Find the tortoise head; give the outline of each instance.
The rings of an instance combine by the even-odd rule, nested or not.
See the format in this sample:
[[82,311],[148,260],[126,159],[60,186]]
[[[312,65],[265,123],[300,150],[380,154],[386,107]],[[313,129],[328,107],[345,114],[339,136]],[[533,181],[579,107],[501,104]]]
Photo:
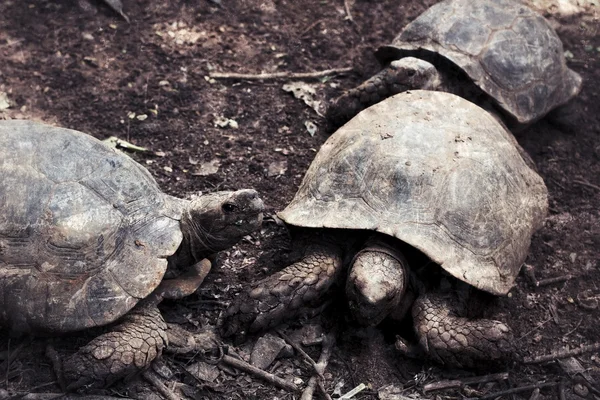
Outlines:
[[263,216],[264,204],[255,190],[246,189],[235,191],[221,191],[202,195],[192,200],[182,219],[182,229],[192,252],[196,258],[202,258],[210,254],[227,248],[235,244],[243,237],[253,232],[261,226]]

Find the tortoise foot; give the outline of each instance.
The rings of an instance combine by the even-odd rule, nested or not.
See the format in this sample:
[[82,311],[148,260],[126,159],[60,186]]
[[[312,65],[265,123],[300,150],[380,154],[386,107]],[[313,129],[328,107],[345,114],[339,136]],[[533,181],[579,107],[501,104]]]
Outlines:
[[499,321],[484,319],[470,320],[466,318],[458,317],[452,313],[451,308],[454,304],[454,300],[438,294],[426,294],[416,300],[412,311],[416,331],[421,346],[430,357],[443,364],[463,368],[471,368],[481,364],[506,361],[514,357],[515,352],[512,342],[512,333],[507,325]]
[[97,387],[106,387],[120,379],[131,377],[148,367],[162,352],[168,342],[166,332],[167,326],[157,307],[151,304],[140,303],[132,311],[123,317],[122,322],[111,331],[97,337],[63,362],[64,375],[69,384],[68,389],[73,390],[85,385]]
[[252,285],[249,291],[241,293],[225,312],[220,322],[222,335],[226,337],[235,335],[243,336],[248,333],[260,331],[276,326],[284,320],[298,315],[307,307],[311,307],[317,304],[336,279],[342,265],[341,250],[333,245],[313,245],[308,247],[302,259],[265,279]]

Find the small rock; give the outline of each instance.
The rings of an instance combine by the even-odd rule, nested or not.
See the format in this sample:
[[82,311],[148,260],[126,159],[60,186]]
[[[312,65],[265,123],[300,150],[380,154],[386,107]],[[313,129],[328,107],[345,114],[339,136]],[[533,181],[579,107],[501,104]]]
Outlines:
[[310,345],[314,343],[318,343],[322,338],[324,334],[322,326],[317,324],[308,324],[290,334],[290,339],[296,343],[305,345]]
[[84,33],[83,32],[82,37],[84,40],[93,41],[94,39],[93,35],[89,33]]
[[250,358],[250,364],[256,367],[264,370],[267,369],[278,356],[282,349],[286,348],[286,342],[282,339],[268,333],[258,339],[252,351]]

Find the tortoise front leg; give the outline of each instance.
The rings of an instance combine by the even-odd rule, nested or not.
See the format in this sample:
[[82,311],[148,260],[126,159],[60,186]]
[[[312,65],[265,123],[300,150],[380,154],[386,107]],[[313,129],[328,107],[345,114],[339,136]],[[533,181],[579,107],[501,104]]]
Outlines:
[[349,90],[339,96],[327,110],[327,118],[337,127],[342,125],[364,109],[381,101],[393,95],[412,89],[436,90],[440,84],[441,80],[438,71],[431,63],[412,57],[406,57],[399,60],[394,60],[382,70],[355,88]]
[[[471,368],[483,362],[496,362],[511,359],[514,355],[514,348],[512,344],[512,334],[508,326],[500,321],[485,319],[469,319],[457,316],[452,310],[458,304],[456,297],[449,296],[438,293],[427,293],[417,298],[412,310],[414,325],[421,346],[429,356],[440,363],[462,368]],[[399,343],[399,348],[404,346],[403,343]]]
[[155,359],[161,355],[164,348],[168,345],[167,326],[157,306],[163,298],[180,299],[193,293],[199,287],[210,270],[211,262],[205,259],[190,267],[186,273],[177,278],[163,281],[155,291],[147,298],[141,301],[127,314],[120,321],[111,331],[97,337],[81,348],[73,355],[65,360],[63,364],[65,378],[70,384],[67,388],[71,390],[89,384],[99,387],[107,386],[120,379],[129,377],[147,368]]
[[308,245],[301,260],[266,278],[252,285],[250,289],[240,294],[225,312],[221,322],[221,332],[223,336],[240,335],[267,329],[275,326],[284,320],[298,315],[307,307],[314,305],[325,294],[337,277],[342,266],[342,250],[334,244]]

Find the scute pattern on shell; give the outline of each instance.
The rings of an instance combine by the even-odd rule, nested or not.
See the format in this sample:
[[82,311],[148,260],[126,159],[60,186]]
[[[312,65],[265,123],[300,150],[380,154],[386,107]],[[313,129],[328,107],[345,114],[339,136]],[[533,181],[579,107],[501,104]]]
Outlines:
[[163,194],[150,174],[133,160],[92,137],[76,131],[25,121],[2,121],[0,128],[0,324],[16,331],[71,331],[110,323],[129,311],[139,300],[146,297],[160,283],[167,264],[166,257],[176,250],[182,239],[178,221],[180,213],[178,200]]
[[501,107],[521,124],[531,123],[542,117],[550,110],[566,102],[577,94],[581,87],[581,77],[566,66],[562,43],[556,33],[543,17],[516,0],[446,0],[433,6],[404,28],[391,44],[378,50],[377,55],[381,62],[387,63],[392,59],[409,55],[428,57],[423,52],[432,52],[446,58],[466,72],[469,77]]
[[480,289],[496,294],[504,294],[510,289],[528,251],[531,234],[540,227],[547,211],[547,190],[541,177],[527,165],[520,155],[514,138],[489,114],[477,106],[457,96],[443,92],[411,91],[393,96],[363,111],[330,137],[318,152],[293,200],[279,215],[287,223],[301,227],[361,229],[383,232],[416,247],[454,276]]

